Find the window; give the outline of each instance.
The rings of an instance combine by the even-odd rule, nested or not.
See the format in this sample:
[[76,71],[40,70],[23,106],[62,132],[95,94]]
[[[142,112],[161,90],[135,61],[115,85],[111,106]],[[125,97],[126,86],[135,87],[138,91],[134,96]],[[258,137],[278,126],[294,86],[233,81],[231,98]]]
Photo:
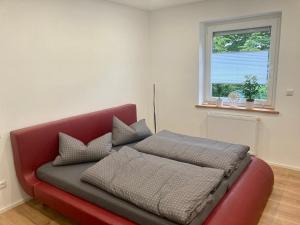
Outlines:
[[254,76],[260,85],[259,92],[255,98],[255,102],[256,106],[267,107],[274,107],[274,101],[276,85],[277,59],[278,53],[280,25],[280,14],[273,14],[271,15],[244,19],[234,20],[221,23],[205,23],[204,26],[205,33],[203,38],[205,42],[203,45],[203,69],[204,87],[203,100],[207,103],[215,102],[218,97],[222,97],[224,102],[228,104],[228,95],[233,92],[238,93],[241,97],[238,104],[242,105],[246,103],[241,90],[244,82],[247,76]]

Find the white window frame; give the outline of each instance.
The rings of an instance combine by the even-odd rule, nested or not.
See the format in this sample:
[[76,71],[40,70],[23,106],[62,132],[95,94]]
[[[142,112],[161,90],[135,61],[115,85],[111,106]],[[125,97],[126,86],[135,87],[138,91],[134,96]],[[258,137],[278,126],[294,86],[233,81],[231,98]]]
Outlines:
[[[204,32],[201,33],[204,39],[204,43],[202,40],[202,48],[200,54],[203,62],[201,64],[204,68],[201,70],[204,74],[203,78],[203,84],[202,86],[204,90],[203,95],[201,103],[214,103],[217,98],[211,96],[212,91],[211,88],[211,58],[212,54],[213,34],[214,32],[231,31],[237,30],[246,29],[265,27],[271,27],[271,35],[269,67],[268,90],[268,96],[267,100],[255,100],[255,106],[258,107],[275,108],[275,103],[277,79],[277,71],[278,59],[279,47],[280,35],[281,13],[273,13],[268,15],[251,17],[240,19],[229,20],[224,22],[206,22],[201,25],[202,30],[204,27]],[[240,105],[244,105],[245,100],[244,99]],[[228,103],[228,99],[226,97],[224,101]]]

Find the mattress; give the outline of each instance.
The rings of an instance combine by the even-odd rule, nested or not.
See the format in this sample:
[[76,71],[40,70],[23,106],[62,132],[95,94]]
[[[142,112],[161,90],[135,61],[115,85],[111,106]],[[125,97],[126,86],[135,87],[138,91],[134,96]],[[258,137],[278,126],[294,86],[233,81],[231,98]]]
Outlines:
[[[95,162],[91,163],[86,163],[73,165],[54,167],[51,162],[43,165],[37,170],[37,177],[41,180],[67,192],[105,209],[128,219],[138,224],[145,225],[177,225],[177,224],[141,209],[130,203],[120,199],[98,188],[86,183],[80,181],[81,174],[87,169],[95,164]],[[201,225],[219,202],[227,191],[237,179],[250,162],[252,157],[247,156],[240,165],[240,167],[228,178],[224,178],[221,183],[212,194],[212,201],[207,204],[204,209],[189,225]]]

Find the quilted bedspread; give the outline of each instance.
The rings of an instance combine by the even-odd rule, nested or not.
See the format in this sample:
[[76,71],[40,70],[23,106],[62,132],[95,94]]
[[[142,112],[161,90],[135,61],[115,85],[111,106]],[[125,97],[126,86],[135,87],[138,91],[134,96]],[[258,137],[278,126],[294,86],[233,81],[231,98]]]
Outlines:
[[205,168],[164,158],[142,153],[128,147],[123,147],[122,149],[113,153],[97,163],[82,174],[81,180],[89,183],[116,196],[132,203],[150,212],[180,224],[187,224],[194,219],[211,199],[211,194],[221,181],[224,175],[224,171],[219,169]]
[[240,162],[246,157],[249,147],[244,145],[235,144],[223,142],[202,138],[183,135],[164,130],[156,134],[151,136],[136,144],[134,148],[141,152],[167,158],[200,166],[207,167],[216,168],[224,170],[226,175],[230,176],[234,170],[238,167]]

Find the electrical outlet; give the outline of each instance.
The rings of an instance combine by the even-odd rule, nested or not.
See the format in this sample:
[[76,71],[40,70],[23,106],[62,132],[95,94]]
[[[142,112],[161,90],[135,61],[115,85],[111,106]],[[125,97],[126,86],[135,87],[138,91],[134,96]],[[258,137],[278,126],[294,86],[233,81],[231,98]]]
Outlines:
[[3,181],[0,181],[0,190],[6,188],[7,186],[7,182],[5,180],[1,180]]

